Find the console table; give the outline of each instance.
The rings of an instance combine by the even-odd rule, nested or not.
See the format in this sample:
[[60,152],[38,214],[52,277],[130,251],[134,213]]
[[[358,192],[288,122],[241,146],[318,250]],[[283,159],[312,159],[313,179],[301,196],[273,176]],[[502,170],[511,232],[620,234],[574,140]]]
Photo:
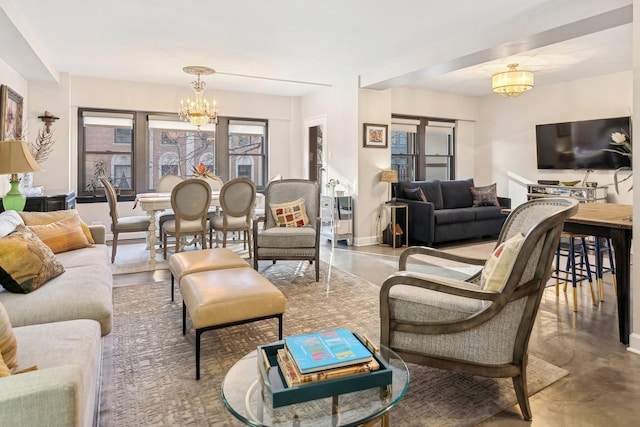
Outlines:
[[[41,212],[47,212],[51,211],[73,209],[75,208],[76,200],[75,192],[68,190],[45,190],[44,194],[36,196],[27,196],[24,211]],[[0,198],[0,212],[4,210]]]
[[343,240],[349,245],[353,243],[353,201],[351,196],[321,196],[321,236],[332,241],[333,248],[336,246],[338,241]]
[[527,196],[529,200],[542,197],[564,197],[576,199],[582,202],[606,202],[608,187],[604,186],[596,187],[570,186],[558,185],[529,184],[527,186]]

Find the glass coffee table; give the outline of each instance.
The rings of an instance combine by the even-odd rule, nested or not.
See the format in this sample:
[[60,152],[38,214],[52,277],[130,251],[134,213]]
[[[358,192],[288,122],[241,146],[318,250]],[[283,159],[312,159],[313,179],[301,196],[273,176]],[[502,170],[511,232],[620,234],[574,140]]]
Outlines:
[[237,418],[248,425],[261,427],[292,426],[297,427],[314,426],[333,426],[338,427],[372,425],[380,421],[383,426],[388,426],[390,410],[398,404],[405,394],[409,384],[409,371],[402,359],[392,350],[382,347],[379,354],[388,364],[392,371],[392,383],[385,387],[377,387],[320,399],[273,408],[269,402],[269,396],[264,396],[258,368],[258,354],[256,350],[243,357],[228,371],[222,383],[221,390],[222,400],[229,411]]

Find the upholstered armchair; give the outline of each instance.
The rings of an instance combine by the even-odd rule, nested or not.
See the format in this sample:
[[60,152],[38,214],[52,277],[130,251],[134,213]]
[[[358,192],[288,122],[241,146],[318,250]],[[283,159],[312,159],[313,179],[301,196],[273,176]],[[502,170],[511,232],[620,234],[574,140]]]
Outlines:
[[[489,377],[511,377],[524,420],[531,420],[526,378],[529,338],[546,284],[551,275],[553,257],[562,231],[564,220],[577,212],[578,206],[576,200],[549,198],[529,201],[515,208],[506,220],[491,258],[485,263],[481,260],[449,255],[435,249],[423,247],[410,247],[402,253],[399,262],[399,271],[385,280],[380,292],[381,343],[397,352],[405,361],[454,371]],[[428,255],[483,266],[481,270],[463,281],[450,278],[407,271],[409,259],[415,255]]]
[[[254,257],[254,268],[258,271],[258,260],[265,260],[296,260],[307,260],[311,263],[315,263],[315,271],[316,281],[319,281],[319,247],[320,217],[319,213],[320,197],[319,187],[316,181],[297,179],[274,180],[267,186],[265,194],[265,216],[257,218],[253,223]],[[280,213],[274,216],[274,209],[280,209]]]

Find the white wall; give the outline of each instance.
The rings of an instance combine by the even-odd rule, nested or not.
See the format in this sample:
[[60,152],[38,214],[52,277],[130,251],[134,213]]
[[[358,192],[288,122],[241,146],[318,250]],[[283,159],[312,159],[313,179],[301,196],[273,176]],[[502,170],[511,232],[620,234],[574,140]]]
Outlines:
[[[585,170],[537,170],[535,135],[535,125],[539,124],[627,116],[631,115],[632,97],[632,72],[615,74],[536,88],[516,98],[504,98],[494,95],[480,98],[479,118],[476,128],[476,176],[490,176],[492,181],[496,182],[500,193],[504,192],[500,189],[508,189],[514,206],[526,200],[526,186],[517,183],[513,176],[519,176],[531,182],[535,182],[539,179],[553,179],[562,181],[583,180]],[[609,202],[631,204],[632,193],[626,192],[626,186],[618,196],[612,185],[609,189]],[[613,171],[594,171],[588,180],[597,182],[601,185],[613,183]]]
[[[7,85],[23,97],[25,109],[29,102],[27,81],[5,62],[0,58],[0,85]],[[9,189],[9,175],[0,175],[0,194],[4,195]]]

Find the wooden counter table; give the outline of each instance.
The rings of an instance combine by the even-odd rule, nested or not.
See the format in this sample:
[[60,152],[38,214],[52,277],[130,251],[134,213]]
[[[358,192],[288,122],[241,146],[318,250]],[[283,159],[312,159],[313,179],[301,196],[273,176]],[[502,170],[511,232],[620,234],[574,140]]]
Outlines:
[[619,339],[624,345],[629,345],[630,325],[630,257],[632,233],[632,205],[605,203],[581,203],[577,214],[565,220],[564,231],[572,233],[590,235],[610,238],[614,252],[617,284],[617,299],[619,330]]

